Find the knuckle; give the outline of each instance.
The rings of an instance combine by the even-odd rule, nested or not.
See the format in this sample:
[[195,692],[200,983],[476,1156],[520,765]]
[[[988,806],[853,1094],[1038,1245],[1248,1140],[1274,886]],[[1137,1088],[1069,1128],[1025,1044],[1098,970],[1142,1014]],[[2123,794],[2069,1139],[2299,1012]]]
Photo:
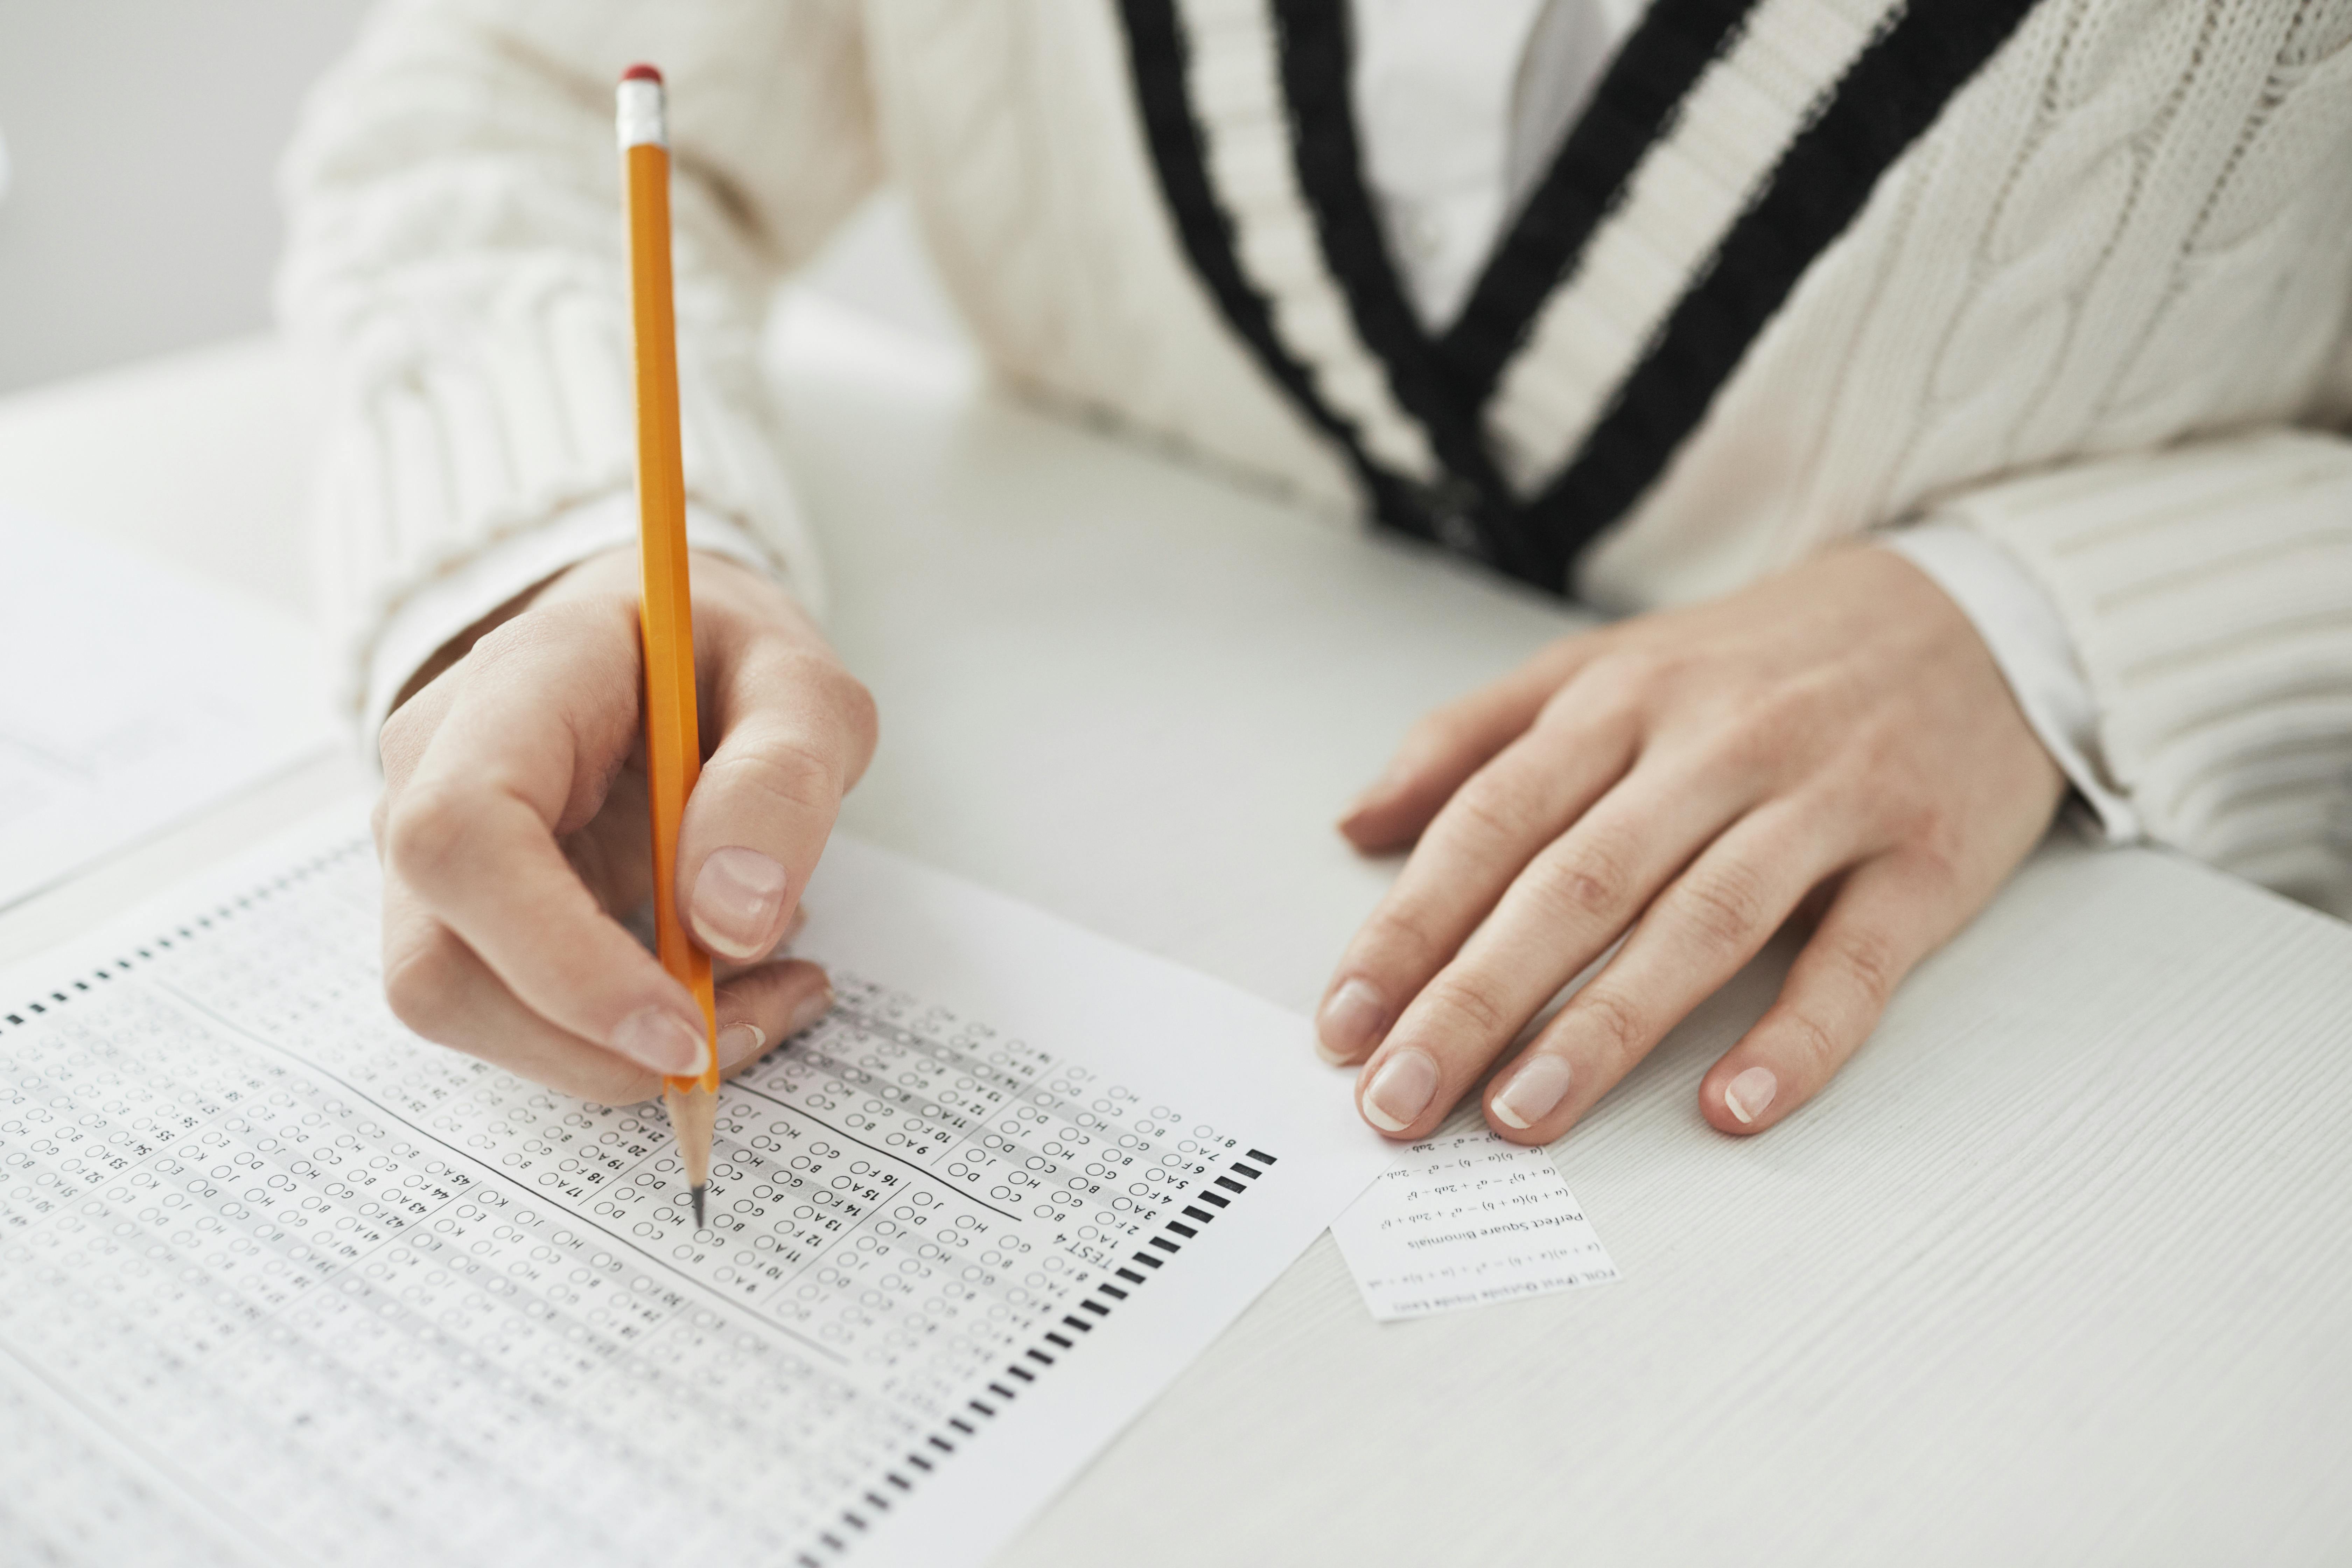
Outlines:
[[837,805],[844,787],[839,763],[801,740],[782,740],[714,758],[709,771],[726,792],[765,799],[780,811],[829,811]]
[[1644,707],[1628,689],[1627,684],[1604,669],[1597,672],[1588,668],[1563,682],[1546,698],[1530,726],[1531,732],[1559,747],[1574,748],[1569,754],[1582,755],[1596,748],[1615,752],[1637,736],[1644,726]]
[[1416,900],[1384,903],[1369,918],[1363,929],[1361,952],[1372,961],[1397,960],[1417,966],[1427,964],[1439,955],[1442,944],[1437,932],[1428,921],[1427,912]]
[[1742,949],[1759,939],[1771,916],[1759,875],[1752,868],[1735,862],[1687,879],[1675,900],[1677,919],[1714,950]]
[[[745,667],[751,679],[756,723],[808,728],[827,743],[786,734],[762,745],[774,750],[796,745],[813,756],[825,759],[826,771],[838,781],[854,781],[871,756],[879,738],[879,709],[869,689],[828,652],[770,638],[761,644]],[[790,719],[784,715],[812,713],[821,716],[814,721]],[[838,758],[824,757],[837,739]],[[835,782],[836,794],[846,782]]]
[[1631,901],[1633,884],[1630,857],[1606,836],[1587,834],[1576,846],[1538,857],[1526,873],[1528,893],[1541,908],[1562,919],[1580,922],[1613,920],[1624,912]]
[[1474,774],[1459,790],[1450,806],[1457,826],[1482,839],[1515,841],[1540,826],[1543,795],[1537,784],[1517,768],[1489,766]]
[[1795,1006],[1783,1013],[1777,1032],[1786,1046],[1794,1051],[1802,1065],[1803,1081],[1817,1084],[1825,1081],[1846,1055],[1840,1036],[1805,1006]]
[[1829,945],[1827,955],[1841,975],[1873,1013],[1885,1006],[1900,977],[1901,965],[1888,940],[1870,927],[1854,924],[1842,929]]
[[1609,1057],[1612,1072],[1623,1072],[1646,1051],[1649,1043],[1647,1016],[1636,1004],[1613,988],[1594,984],[1577,995],[1571,1005],[1581,1026]]
[[1675,674],[1675,659],[1665,651],[1643,647],[1627,647],[1609,650],[1596,658],[1580,683],[1591,688],[1588,696],[1627,709],[1646,708],[1659,700]]
[[813,690],[862,748],[869,752],[878,734],[878,709],[868,688],[830,654],[796,647],[782,652],[783,668],[793,684]]
[[383,837],[386,863],[394,875],[421,891],[446,886],[452,875],[466,860],[476,816],[461,789],[444,785],[410,790],[387,814]]
[[1899,858],[1906,880],[1928,897],[1944,898],[1951,896],[1961,883],[1962,841],[1963,829],[1948,810],[1936,807],[1921,813]]
[[1502,998],[1482,978],[1472,976],[1444,976],[1431,987],[1426,996],[1431,1008],[1442,1017],[1458,1025],[1464,1032],[1481,1039],[1499,1038],[1516,1031],[1517,1021],[1512,1017]]
[[1906,858],[1907,874],[1921,899],[1948,907],[1964,899],[1966,883],[1958,847],[1942,843],[1932,843],[1917,847],[1915,852]]
[[1548,735],[1575,729],[1591,721],[1594,713],[1593,691],[1586,684],[1572,679],[1555,689],[1540,704],[1530,727],[1533,731]]

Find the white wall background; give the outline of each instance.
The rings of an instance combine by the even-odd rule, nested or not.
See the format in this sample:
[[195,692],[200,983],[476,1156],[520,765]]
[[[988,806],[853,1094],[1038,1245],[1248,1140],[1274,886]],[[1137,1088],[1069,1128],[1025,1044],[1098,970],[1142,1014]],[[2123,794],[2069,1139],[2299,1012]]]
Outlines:
[[0,199],[0,392],[262,328],[268,320],[268,279],[280,235],[272,189],[273,163],[292,129],[303,88],[352,38],[366,0],[0,0],[0,132],[9,149],[10,189]]
[[[371,0],[0,0],[0,129],[12,174],[0,201],[0,394],[265,328],[268,321],[268,282],[281,235],[273,189],[274,164],[295,123],[304,89],[352,38]],[[956,333],[902,208],[887,200],[869,207],[814,273],[815,286],[931,336]]]

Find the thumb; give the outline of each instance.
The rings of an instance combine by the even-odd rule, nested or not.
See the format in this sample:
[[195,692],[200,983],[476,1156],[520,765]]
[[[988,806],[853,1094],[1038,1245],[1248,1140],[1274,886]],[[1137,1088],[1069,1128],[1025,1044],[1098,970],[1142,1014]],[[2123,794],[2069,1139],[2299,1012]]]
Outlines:
[[722,736],[688,800],[681,827],[676,896],[685,925],[709,952],[744,962],[763,957],[781,941],[835,823],[842,797],[864,771],[875,743],[877,724],[871,695],[827,653],[762,637],[715,671],[715,720]]

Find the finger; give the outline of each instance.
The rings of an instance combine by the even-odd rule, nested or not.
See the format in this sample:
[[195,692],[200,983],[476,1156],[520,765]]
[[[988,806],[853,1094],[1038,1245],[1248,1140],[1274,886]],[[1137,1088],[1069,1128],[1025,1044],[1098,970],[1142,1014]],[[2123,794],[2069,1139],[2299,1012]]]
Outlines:
[[834,994],[824,970],[805,961],[789,960],[755,966],[722,985],[717,994],[718,1056],[723,1072],[752,1065],[769,1050],[787,1042],[821,1020],[833,1006]]
[[1701,1112],[1720,1131],[1747,1135],[1775,1125],[1820,1090],[1871,1034],[1902,977],[1957,928],[1962,910],[1949,874],[1929,857],[1896,851],[1865,862],[1850,873],[1794,964],[1774,1005],[1705,1076],[1698,1089]]
[[532,1013],[563,1033],[601,1043],[656,1071],[682,1071],[701,1058],[705,1023],[696,1001],[603,907],[566,858],[556,839],[590,821],[635,736],[638,676],[635,626],[624,603],[610,599],[555,605],[509,623],[479,642],[467,658],[473,666],[405,788],[391,800],[384,830],[387,868]]
[[1824,800],[1782,798],[1748,815],[1715,841],[1654,901],[1622,947],[1562,1008],[1516,1061],[1496,1075],[1486,1097],[1488,1123],[1507,1141],[1541,1144],[1563,1134],[1696,1006],[1733,977],[1825,879],[1832,876],[1861,847],[1856,816]]
[[1340,832],[1360,850],[1373,852],[1402,847],[1421,833],[1466,780],[1530,726],[1549,697],[1591,656],[1593,638],[1579,637],[1554,643],[1510,674],[1427,715],[1412,727],[1379,780],[1351,805],[1339,825]]
[[680,831],[677,893],[680,914],[699,942],[714,954],[740,960],[764,955],[776,945],[831,832],[843,795],[862,773],[876,743],[875,708],[864,687],[826,654],[763,637],[735,654],[722,648],[714,689],[714,721],[723,738],[702,771],[686,810]]
[[[394,890],[387,899],[385,948],[386,994],[394,1013],[413,1032],[554,1089],[606,1104],[631,1104],[660,1093],[661,1078],[633,1060],[555,1027],[523,1005],[458,938],[411,898]],[[816,964],[786,960],[745,971],[719,990],[716,1001],[718,1059],[721,1073],[732,1075],[822,1018],[834,1001],[827,975]]]
[[1751,784],[1718,768],[1645,760],[1572,827],[1528,863],[1483,924],[1410,1004],[1360,1078],[1358,1105],[1369,1124],[1391,1136],[1408,1140],[1425,1135],[1544,1004],[1631,925],[1662,886],[1750,804]]
[[415,900],[388,892],[385,913],[384,991],[393,1013],[411,1032],[563,1093],[604,1104],[633,1104],[659,1093],[661,1077],[639,1063],[554,1026],[519,1001],[455,933]]
[[1540,721],[1462,784],[1423,837],[1396,881],[1343,952],[1317,1015],[1317,1047],[1326,1060],[1339,1065],[1362,1060],[1414,996],[1444,966],[1528,863],[1619,781],[1633,759],[1637,738],[1631,708],[1612,706],[1588,710],[1556,703]]

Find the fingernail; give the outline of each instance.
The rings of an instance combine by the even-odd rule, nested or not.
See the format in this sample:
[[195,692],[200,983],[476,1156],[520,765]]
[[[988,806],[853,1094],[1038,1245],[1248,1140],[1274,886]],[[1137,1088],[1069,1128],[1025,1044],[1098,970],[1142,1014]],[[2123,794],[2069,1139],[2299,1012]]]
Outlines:
[[706,946],[738,960],[762,957],[776,939],[775,923],[784,900],[789,880],[783,868],[771,858],[748,847],[728,846],[709,855],[695,884],[692,907],[697,931]]
[[757,1026],[746,1021],[732,1025],[720,1032],[718,1040],[718,1058],[721,1068],[729,1068],[753,1058],[765,1047],[766,1037]]
[[1573,1076],[1570,1063],[1563,1058],[1550,1053],[1529,1057],[1490,1103],[1496,1117],[1514,1129],[1525,1130],[1552,1112],[1564,1097]]
[[1341,1064],[1360,1058],[1375,1038],[1387,1013],[1376,990],[1361,978],[1350,978],[1326,1002],[1318,1017],[1316,1049],[1328,1063]]
[[1769,1069],[1759,1066],[1748,1068],[1737,1075],[1724,1089],[1724,1100],[1727,1107],[1741,1124],[1749,1124],[1769,1106],[1777,1091],[1777,1079]]
[[1437,1087],[1439,1074],[1435,1062],[1424,1052],[1408,1047],[1393,1054],[1381,1066],[1363,1093],[1362,1112],[1375,1126],[1391,1132],[1402,1131],[1423,1112]]
[[785,1026],[785,1036],[788,1039],[813,1026],[827,1015],[835,1004],[835,994],[828,986],[802,1001],[793,1013]]
[[704,1031],[661,1007],[647,1007],[632,1014],[614,1031],[610,1042],[612,1048],[650,1068],[674,1075],[700,1067],[704,1050]]

